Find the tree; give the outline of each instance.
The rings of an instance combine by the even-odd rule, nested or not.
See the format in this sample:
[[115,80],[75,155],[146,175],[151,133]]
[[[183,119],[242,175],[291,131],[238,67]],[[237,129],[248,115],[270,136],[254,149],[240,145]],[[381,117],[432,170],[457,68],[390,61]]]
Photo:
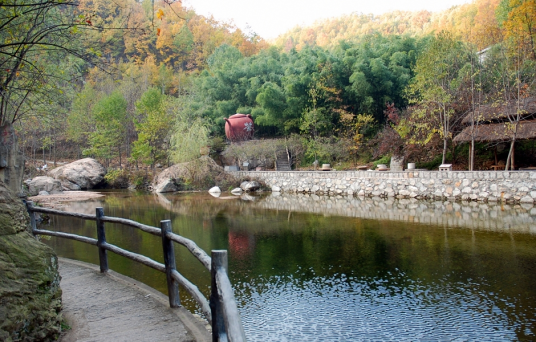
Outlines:
[[532,59],[536,60],[536,2],[532,0],[502,0],[498,8],[499,19],[505,30],[505,34],[506,38],[512,40],[513,44],[524,47],[529,50],[532,56]]
[[75,0],[30,0],[23,2],[16,0],[5,0],[0,7],[0,68],[3,72],[0,77],[0,126],[13,123],[26,113],[30,112],[32,107],[46,100],[52,91],[56,89],[57,79],[67,77],[56,72],[51,72],[51,65],[57,64],[67,56],[71,55],[92,62],[97,62],[98,57],[94,50],[81,44],[84,38],[82,32],[88,29],[93,29],[91,15],[76,14],[76,8],[80,3]]
[[138,135],[138,140],[133,143],[132,156],[132,160],[140,160],[145,163],[154,167],[157,161],[167,158],[167,150],[164,145],[169,140],[170,122],[172,118],[166,107],[167,97],[161,93],[159,89],[153,87],[147,90],[136,103],[136,110],[143,118],[135,124]]
[[514,147],[518,137],[518,131],[523,120],[527,119],[525,104],[525,99],[534,95],[534,82],[536,75],[536,62],[532,57],[532,51],[525,49],[519,45],[502,44],[493,49],[490,56],[485,65],[490,79],[487,85],[488,89],[488,101],[493,107],[500,108],[500,115],[504,122],[504,133],[510,141],[510,147],[505,167],[505,169],[514,168]]
[[452,127],[455,121],[460,118],[461,112],[456,108],[460,107],[460,103],[462,86],[468,78],[470,67],[467,49],[462,43],[458,41],[449,32],[442,32],[430,42],[428,47],[417,60],[415,68],[415,77],[408,89],[409,101],[417,105],[411,114],[412,120],[404,122],[416,125],[416,130],[420,130],[425,139],[418,141],[424,144],[429,142],[435,134],[439,134],[443,142],[442,163],[445,163],[448,142],[452,137]]
[[83,154],[105,159],[108,167],[112,158],[119,157],[119,165],[121,165],[121,148],[124,142],[126,127],[125,128],[127,103],[119,91],[115,91],[110,95],[105,97],[95,104],[93,111],[93,118],[95,121],[95,131],[89,135],[89,140],[90,148],[84,151]]

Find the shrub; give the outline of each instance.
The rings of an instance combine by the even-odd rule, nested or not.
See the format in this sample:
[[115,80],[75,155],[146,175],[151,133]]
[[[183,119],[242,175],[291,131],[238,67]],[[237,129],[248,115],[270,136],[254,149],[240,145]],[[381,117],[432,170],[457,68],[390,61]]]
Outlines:
[[106,182],[108,187],[113,188],[127,188],[129,185],[129,172],[123,169],[114,169],[108,171],[104,178]]

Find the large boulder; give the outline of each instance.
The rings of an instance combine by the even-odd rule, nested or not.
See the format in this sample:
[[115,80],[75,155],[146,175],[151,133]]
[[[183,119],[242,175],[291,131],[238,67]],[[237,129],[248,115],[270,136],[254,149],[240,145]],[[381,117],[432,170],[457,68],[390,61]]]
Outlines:
[[58,268],[57,257],[52,249],[35,239],[29,232],[29,218],[22,201],[9,191],[4,183],[0,182],[0,248],[0,341],[50,341],[56,339],[61,331],[61,291],[59,287],[60,279]]
[[243,191],[247,192],[251,192],[256,191],[261,188],[261,184],[256,181],[245,181],[240,184],[240,187]]
[[34,196],[38,195],[41,191],[45,191],[51,194],[62,193],[62,185],[60,181],[48,176],[38,176],[25,183],[28,185],[30,196]]
[[162,179],[154,184],[153,189],[154,192],[158,193],[175,192],[180,190],[180,185],[176,183],[175,179],[169,178],[167,179]]
[[86,158],[62,166],[49,171],[49,175],[60,181],[65,191],[66,190],[81,190],[92,189],[103,182],[106,171],[104,167],[97,161],[91,158]]
[[206,189],[207,183],[216,183],[223,186],[236,182],[234,176],[228,173],[224,172],[223,167],[219,166],[214,160],[207,156],[203,156],[200,158],[190,162],[176,164],[164,170],[154,178],[152,186],[152,191],[159,193],[179,191],[181,190]]

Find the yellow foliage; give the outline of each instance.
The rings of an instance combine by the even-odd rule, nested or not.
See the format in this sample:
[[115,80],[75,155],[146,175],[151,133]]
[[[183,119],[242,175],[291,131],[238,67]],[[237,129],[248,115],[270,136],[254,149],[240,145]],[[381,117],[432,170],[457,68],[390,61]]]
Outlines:
[[158,9],[158,11],[156,13],[156,17],[161,20],[163,19],[164,15],[164,11],[162,9]]

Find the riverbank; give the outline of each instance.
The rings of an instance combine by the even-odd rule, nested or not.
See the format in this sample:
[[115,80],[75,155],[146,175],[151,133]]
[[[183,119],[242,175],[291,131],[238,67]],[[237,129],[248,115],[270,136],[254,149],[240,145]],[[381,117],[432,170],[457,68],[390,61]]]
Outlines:
[[401,172],[361,171],[299,171],[285,172],[263,171],[239,171],[231,172],[235,177],[254,179],[263,183],[274,192],[293,193],[309,193],[321,195],[343,195],[373,197],[384,197],[447,200],[454,201],[458,200],[492,202],[521,203],[536,203],[536,171],[530,171],[423,171]]
[[28,200],[40,205],[44,207],[55,209],[61,209],[65,207],[64,203],[68,202],[79,201],[83,201],[91,199],[103,197],[105,195],[97,192],[81,191],[65,191],[59,194],[41,195],[28,197]]

